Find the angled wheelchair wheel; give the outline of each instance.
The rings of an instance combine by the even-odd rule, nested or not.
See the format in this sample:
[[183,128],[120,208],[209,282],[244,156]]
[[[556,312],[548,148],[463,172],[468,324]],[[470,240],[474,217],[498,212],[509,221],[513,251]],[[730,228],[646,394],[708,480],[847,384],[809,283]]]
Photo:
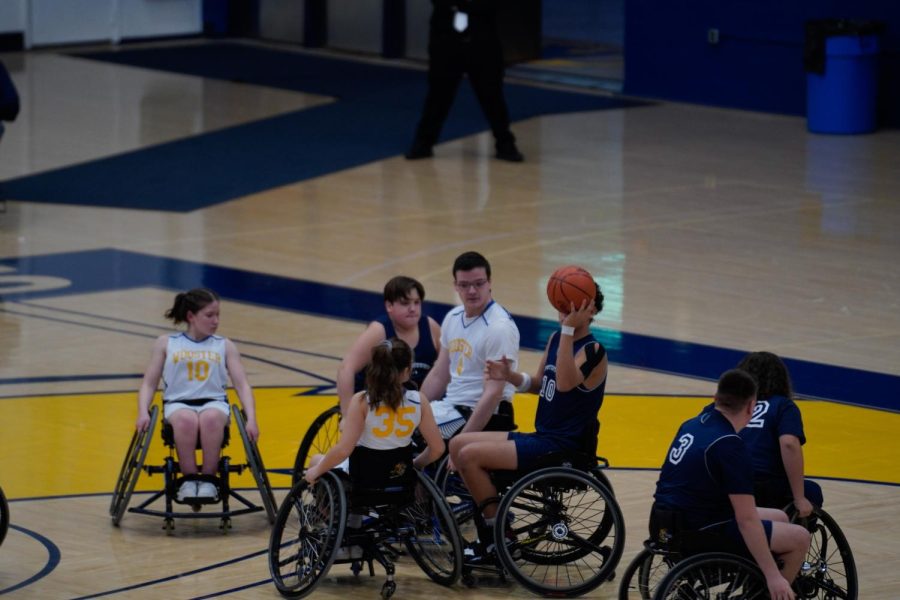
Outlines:
[[324,473],[313,487],[302,480],[287,494],[279,510],[270,536],[268,558],[269,568],[275,586],[284,597],[299,598],[311,593],[333,563],[341,542],[346,522],[346,497],[343,485],[334,473]]
[[8,530],[10,520],[10,516],[8,503],[1,487],[0,489],[0,545],[2,545]]
[[247,459],[249,468],[253,476],[260,494],[264,508],[270,523],[274,523],[276,514],[276,505],[269,479],[256,443],[250,440],[246,430],[246,422],[242,411],[238,406],[233,404],[231,410],[241,438]]
[[619,600],[651,600],[659,585],[673,565],[672,559],[666,554],[644,548],[631,562],[621,577],[619,591]]
[[625,526],[621,511],[609,489],[589,474],[565,467],[551,467],[536,471],[522,478],[502,497],[495,524],[495,539],[506,542],[498,544],[498,555],[505,569],[526,588],[538,594],[570,597],[587,593],[612,577],[623,552],[625,540]]
[[150,422],[147,429],[143,432],[135,431],[133,435],[115,486],[109,511],[114,525],[118,526],[126,510],[130,499],[143,467],[159,414],[159,406],[153,405],[150,412]]
[[446,502],[456,522],[463,545],[477,540],[477,531],[474,519],[475,511],[475,506],[471,496],[458,473],[449,472],[449,454],[440,460],[435,475],[435,483]]
[[765,579],[757,566],[752,562],[736,555],[724,553],[702,553],[685,559],[677,563],[662,580],[654,596],[654,600],[681,600],[686,599],[709,600],[728,598],[747,600],[768,600],[769,595]]
[[824,510],[816,508],[810,518],[802,518],[792,515],[792,521],[806,527],[811,533],[811,544],[806,558],[794,583],[798,598],[811,599],[856,599],[858,595],[858,582],[855,561],[847,539],[833,518]]
[[321,413],[311,424],[299,446],[294,465],[292,483],[295,484],[302,479],[302,474],[309,464],[309,459],[316,454],[324,454],[336,444],[340,437],[340,422],[341,418],[340,407],[336,405]]
[[435,582],[447,586],[452,585],[460,576],[462,569],[463,548],[458,529],[447,502],[433,481],[421,472],[417,472],[418,482],[413,503],[400,511],[407,530],[403,537],[406,546],[411,556],[427,575]]

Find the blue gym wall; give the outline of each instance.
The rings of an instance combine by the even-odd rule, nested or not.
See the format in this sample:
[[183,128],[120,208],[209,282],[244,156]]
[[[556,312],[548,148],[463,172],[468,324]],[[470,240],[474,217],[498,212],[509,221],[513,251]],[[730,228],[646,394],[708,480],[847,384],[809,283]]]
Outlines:
[[[806,115],[806,75],[803,65],[805,21],[823,18],[841,18],[882,21],[886,24],[880,61],[879,108],[880,126],[900,127],[900,0],[699,0],[668,2],[653,0],[628,0],[625,4],[625,70],[624,93],[632,95],[777,113]],[[707,30],[717,28],[721,39],[717,45],[707,43]]]

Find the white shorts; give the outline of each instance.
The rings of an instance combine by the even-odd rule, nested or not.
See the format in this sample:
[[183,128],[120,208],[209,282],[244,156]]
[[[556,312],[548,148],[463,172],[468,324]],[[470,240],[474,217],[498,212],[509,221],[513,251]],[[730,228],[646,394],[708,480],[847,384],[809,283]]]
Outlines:
[[164,419],[169,420],[172,414],[177,411],[184,409],[191,410],[199,414],[203,411],[209,409],[216,409],[223,413],[226,417],[230,417],[230,408],[227,400],[212,400],[201,405],[194,406],[180,402],[174,401],[168,402],[164,402]]

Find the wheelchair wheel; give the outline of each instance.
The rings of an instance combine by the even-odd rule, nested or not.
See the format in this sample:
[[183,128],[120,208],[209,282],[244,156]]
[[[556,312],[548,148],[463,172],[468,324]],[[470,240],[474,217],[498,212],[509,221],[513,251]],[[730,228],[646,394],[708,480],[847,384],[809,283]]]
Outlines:
[[433,481],[421,472],[417,472],[418,482],[413,503],[408,507],[402,510],[401,514],[412,530],[403,538],[409,553],[426,574],[435,582],[447,586],[452,585],[460,576],[462,569],[463,548],[458,529],[447,502]]
[[589,592],[612,577],[623,552],[625,540],[624,520],[620,509],[608,488],[585,472],[563,467],[552,467],[536,471],[522,478],[502,497],[495,523],[495,539],[506,541],[497,544],[500,561],[508,572],[525,587],[538,594],[558,596],[576,596]]
[[250,440],[246,430],[246,424],[243,412],[234,404],[230,407],[241,438],[250,470],[256,483],[270,524],[274,524],[276,513],[276,505],[269,479],[256,443]]
[[118,526],[127,508],[129,501],[139,477],[146,457],[159,415],[159,406],[153,405],[150,412],[150,422],[147,429],[143,432],[135,431],[133,435],[114,490],[109,511],[114,525]]
[[621,578],[619,590],[619,600],[651,600],[660,583],[674,563],[666,554],[645,548],[631,562]]
[[654,600],[676,600],[686,599],[709,600],[723,598],[739,598],[743,600],[768,600],[769,596],[765,579],[758,567],[752,562],[736,555],[724,553],[701,553],[678,562],[662,580],[654,596]]
[[2,545],[8,530],[10,519],[9,508],[8,503],[1,487],[0,489],[0,545]]
[[270,539],[268,557],[269,568],[275,586],[284,597],[299,598],[311,593],[320,580],[330,569],[341,543],[346,522],[346,497],[343,485],[335,473],[327,472],[312,486],[302,480],[288,493],[279,509]]
[[812,516],[804,519],[793,516],[792,521],[806,527],[811,532],[811,542],[809,550],[794,585],[798,598],[811,599],[833,599],[837,598],[854,599],[858,597],[858,582],[855,562],[847,539],[833,518],[824,510],[816,508]]
[[477,540],[477,532],[474,519],[475,511],[475,505],[467,489],[458,473],[452,473],[448,471],[449,459],[449,454],[440,460],[436,470],[435,479],[436,485],[445,499],[457,525],[463,545]]
[[293,472],[293,485],[302,480],[302,475],[307,466],[311,457],[316,454],[324,454],[336,444],[341,436],[339,428],[341,417],[339,404],[323,412],[313,421],[300,444],[295,460]]

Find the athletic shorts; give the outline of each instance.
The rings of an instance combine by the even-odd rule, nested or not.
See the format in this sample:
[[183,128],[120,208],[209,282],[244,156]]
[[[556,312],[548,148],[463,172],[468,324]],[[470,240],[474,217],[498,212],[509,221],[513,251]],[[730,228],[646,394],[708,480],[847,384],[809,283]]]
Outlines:
[[514,441],[516,447],[517,461],[517,468],[521,470],[530,468],[541,458],[547,454],[571,449],[552,438],[547,437],[534,433],[526,433],[513,431],[508,433],[508,439]]
[[[703,527],[701,531],[714,533],[725,536],[744,546],[745,542],[735,519],[728,520]],[[772,521],[768,520],[762,520],[768,545],[771,546],[772,526]]]
[[164,419],[169,420],[171,415],[176,411],[184,409],[191,410],[199,414],[203,411],[209,409],[213,409],[218,410],[223,413],[226,417],[230,417],[230,408],[228,402],[224,400],[209,400],[204,403],[194,405],[192,400],[190,404],[189,403],[174,401],[168,402],[164,402]]

